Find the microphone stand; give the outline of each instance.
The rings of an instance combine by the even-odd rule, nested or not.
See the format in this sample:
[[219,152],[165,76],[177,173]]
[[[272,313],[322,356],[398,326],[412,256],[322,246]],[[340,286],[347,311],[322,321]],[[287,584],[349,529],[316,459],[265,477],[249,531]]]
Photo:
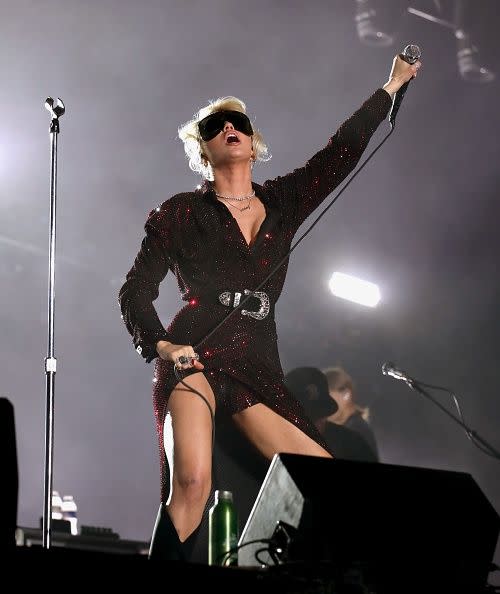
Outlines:
[[48,345],[47,356],[45,360],[46,386],[45,453],[44,500],[43,523],[43,549],[49,549],[51,545],[52,496],[53,470],[54,428],[54,390],[57,361],[54,355],[54,315],[55,293],[55,258],[56,236],[56,198],[57,176],[57,140],[59,132],[59,117],[65,113],[65,106],[59,97],[55,104],[53,99],[50,97],[46,99],[45,106],[51,115],[51,122],[49,132],[51,141],[50,202],[49,264],[48,287]]
[[412,389],[423,395],[434,403],[439,408],[464,429],[468,436],[473,440],[475,440],[487,449],[492,456],[500,460],[500,452],[498,451],[480,436],[464,422],[452,413],[422,387],[422,384],[417,380],[406,377],[403,381]]

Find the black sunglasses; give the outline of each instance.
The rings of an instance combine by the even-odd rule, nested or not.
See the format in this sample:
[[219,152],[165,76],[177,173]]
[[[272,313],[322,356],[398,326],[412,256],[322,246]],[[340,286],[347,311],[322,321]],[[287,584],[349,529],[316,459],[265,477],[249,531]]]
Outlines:
[[201,138],[206,142],[210,141],[221,132],[224,128],[225,123],[229,121],[237,131],[241,132],[248,136],[253,135],[253,129],[250,121],[246,114],[238,111],[230,110],[223,110],[221,111],[217,111],[209,115],[198,122],[198,127]]

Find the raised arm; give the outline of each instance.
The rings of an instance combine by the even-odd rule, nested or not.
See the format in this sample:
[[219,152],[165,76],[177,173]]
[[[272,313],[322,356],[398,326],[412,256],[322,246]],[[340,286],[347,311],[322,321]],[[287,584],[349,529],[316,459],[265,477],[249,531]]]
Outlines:
[[378,89],[349,119],[344,122],[330,139],[326,146],[319,151],[301,167],[284,176],[266,182],[264,186],[269,187],[295,219],[295,224],[297,228],[347,176],[354,169],[374,132],[387,115],[391,105],[390,95],[384,89]]
[[391,72],[387,83],[372,94],[355,113],[342,124],[330,139],[326,146],[319,151],[303,166],[284,176],[265,182],[264,186],[273,192],[286,210],[292,215],[297,228],[319,205],[355,168],[375,131],[388,114],[392,103],[392,96],[406,81],[415,76],[420,64],[409,65],[397,55],[393,61]]

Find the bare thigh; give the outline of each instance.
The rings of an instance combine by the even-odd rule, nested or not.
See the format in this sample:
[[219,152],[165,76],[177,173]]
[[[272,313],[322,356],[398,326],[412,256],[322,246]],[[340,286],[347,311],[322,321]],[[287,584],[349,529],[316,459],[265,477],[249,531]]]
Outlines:
[[271,459],[277,453],[288,453],[326,457],[332,457],[323,447],[290,422],[279,415],[261,402],[233,415],[234,421],[251,442],[266,458]]
[[[209,481],[211,476],[212,452],[212,421],[209,409],[207,405],[200,396],[191,391],[179,382],[172,392],[169,398],[164,428],[164,441],[165,451],[171,472],[170,500],[174,494],[176,483],[188,482],[194,478],[204,478]],[[212,389],[202,372],[190,375],[182,381],[202,394],[215,414],[215,399]]]

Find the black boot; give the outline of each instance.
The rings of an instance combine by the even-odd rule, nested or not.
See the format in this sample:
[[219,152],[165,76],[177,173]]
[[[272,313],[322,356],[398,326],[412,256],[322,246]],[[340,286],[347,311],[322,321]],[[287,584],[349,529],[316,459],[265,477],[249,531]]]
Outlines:
[[181,550],[185,561],[190,562],[194,562],[193,556],[195,547],[197,543],[198,535],[200,531],[200,526],[198,526],[185,541],[180,543]]
[[156,520],[150,545],[149,555],[149,559],[156,560],[165,560],[186,561],[182,546],[186,543],[181,543],[179,539],[178,534],[166,509],[165,505],[161,503]]

